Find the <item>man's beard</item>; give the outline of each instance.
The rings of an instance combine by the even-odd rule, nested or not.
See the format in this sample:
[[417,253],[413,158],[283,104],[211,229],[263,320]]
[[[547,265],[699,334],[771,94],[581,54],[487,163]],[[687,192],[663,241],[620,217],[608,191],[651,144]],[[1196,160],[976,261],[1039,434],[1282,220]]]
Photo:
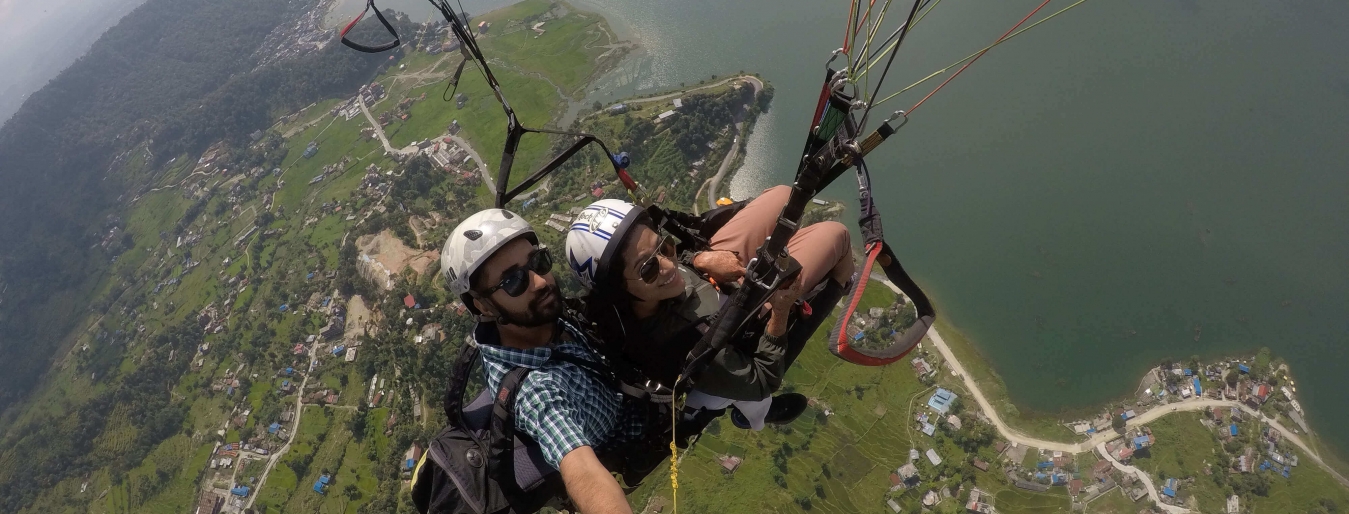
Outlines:
[[506,312],[504,318],[511,324],[523,327],[535,327],[542,326],[556,322],[562,313],[562,297],[559,285],[553,284],[536,296],[530,303],[528,309],[524,312]]

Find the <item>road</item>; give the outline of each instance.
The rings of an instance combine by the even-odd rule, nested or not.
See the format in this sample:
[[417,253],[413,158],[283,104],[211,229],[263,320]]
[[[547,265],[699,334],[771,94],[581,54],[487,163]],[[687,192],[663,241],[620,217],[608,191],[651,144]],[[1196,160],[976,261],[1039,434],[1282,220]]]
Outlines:
[[[734,125],[737,136],[715,175],[711,178],[708,187],[708,209],[716,208],[716,197],[718,193],[720,184],[728,171],[743,142],[740,136],[743,125],[742,121],[749,106],[747,104],[736,116]],[[757,78],[750,76],[742,76],[734,79],[743,79],[752,85],[756,98],[763,87],[762,82]]]
[[482,177],[490,192],[495,194],[496,188],[493,178],[487,164],[473,148],[468,141],[456,135],[448,134],[444,136],[449,138],[459,146],[465,150],[474,161],[480,171]]
[[[928,331],[928,336],[956,375],[960,377],[981,409],[987,416],[1003,438],[1018,444],[1053,451],[1080,453],[1095,449],[1099,452],[1105,443],[1121,436],[1113,431],[1097,433],[1085,442],[1071,443],[1044,440],[1025,435],[1007,425],[976,383],[950,349],[935,327]],[[1237,408],[1249,415],[1257,418],[1280,433],[1284,439],[1292,443],[1345,486],[1349,488],[1349,480],[1332,468],[1295,433],[1278,422],[1241,403],[1235,401],[1200,398],[1191,399],[1155,407],[1127,421],[1126,426],[1143,425],[1170,413],[1203,410],[1213,407]],[[1137,473],[1147,487],[1152,498],[1157,499],[1155,487],[1146,473]],[[901,293],[899,289],[887,280],[880,280],[897,293]],[[1123,464],[1116,463],[1116,467],[1124,470]],[[881,277],[873,273],[873,281]],[[1186,511],[1166,509],[1177,513]]]
[[358,95],[358,102],[363,113],[373,128],[375,133],[380,140],[386,153],[393,155],[408,155],[415,154],[417,150],[397,150],[392,147],[383,130],[383,128],[377,121],[370,112],[363,98]]
[[[307,371],[297,391],[294,421],[287,442],[279,449],[270,456],[266,468],[258,480],[256,485],[244,509],[250,509],[266,482],[268,476],[282,457],[290,448],[298,432],[298,428],[303,414],[303,397],[308,379],[312,373]],[[308,355],[311,362],[315,359],[318,343],[313,343]]]

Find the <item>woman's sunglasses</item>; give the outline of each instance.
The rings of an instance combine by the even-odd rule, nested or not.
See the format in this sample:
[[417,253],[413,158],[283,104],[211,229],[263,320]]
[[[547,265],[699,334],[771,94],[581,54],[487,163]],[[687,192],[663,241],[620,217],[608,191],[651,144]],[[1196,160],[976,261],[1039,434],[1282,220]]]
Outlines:
[[[655,282],[659,276],[660,272],[660,265],[659,258],[663,256],[673,262],[676,255],[676,250],[674,245],[670,236],[666,236],[661,241],[655,252],[639,267],[638,271],[639,279],[647,284],[651,284]],[[629,280],[638,280],[629,278]]]
[[489,296],[497,290],[501,290],[511,297],[518,297],[528,289],[530,272],[543,276],[551,272],[552,262],[546,246],[540,245],[530,253],[526,265],[513,267],[504,272],[499,283],[479,294],[484,297]]

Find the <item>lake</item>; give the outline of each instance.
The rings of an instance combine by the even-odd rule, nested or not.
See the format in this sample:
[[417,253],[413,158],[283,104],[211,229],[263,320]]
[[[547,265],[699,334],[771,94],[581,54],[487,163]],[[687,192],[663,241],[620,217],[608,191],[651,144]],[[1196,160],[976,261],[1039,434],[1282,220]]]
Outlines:
[[[1323,438],[1343,449],[1348,446],[1349,391],[1349,115],[1349,3],[1321,0],[1280,3],[1246,0],[1092,0],[993,50],[915,113],[909,124],[869,159],[885,219],[889,241],[947,318],[973,340],[1002,375],[1015,402],[1024,410],[1051,413],[1088,407],[1132,392],[1143,372],[1163,359],[1251,352],[1266,345],[1292,365],[1300,399]],[[575,4],[604,14],[621,34],[644,49],[597,83],[586,104],[737,73],[758,72],[776,87],[778,94],[747,143],[748,157],[731,188],[738,197],[791,178],[829,53],[841,45],[847,3],[792,0],[730,2],[586,0]],[[1030,0],[945,0],[914,30],[887,81],[894,91],[989,44],[1039,3]],[[405,9],[417,20],[432,13],[423,1],[402,0],[380,5]],[[884,108],[907,108],[939,82],[934,80]],[[841,182],[828,195],[845,201],[853,196],[853,185]],[[463,7],[476,14],[507,3],[473,1]],[[1054,0],[1041,16],[1069,4]],[[346,14],[362,4],[341,0]]]

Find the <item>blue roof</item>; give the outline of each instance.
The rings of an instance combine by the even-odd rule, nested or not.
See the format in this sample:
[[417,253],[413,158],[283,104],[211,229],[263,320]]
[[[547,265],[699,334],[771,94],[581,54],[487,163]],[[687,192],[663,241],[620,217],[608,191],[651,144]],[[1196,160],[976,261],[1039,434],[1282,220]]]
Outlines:
[[950,409],[950,404],[957,396],[952,392],[943,388],[938,388],[929,400],[928,405],[935,410],[942,413],[946,413]]
[[293,369],[292,367],[288,367],[285,371],[288,375],[289,374],[293,373]]
[[865,331],[859,331],[854,335],[854,340],[860,340],[864,339],[865,335]]
[[1136,448],[1146,445],[1150,443],[1150,438],[1145,435],[1134,438],[1133,443]]
[[283,382],[282,386],[284,387],[288,387],[290,383],[289,380],[283,380]]
[[249,495],[250,489],[248,486],[239,486],[231,489],[231,493],[237,496],[245,497]]
[[1238,434],[1238,426],[1234,423],[1230,425],[1230,435],[1233,436],[1237,436]]
[[334,355],[342,353],[345,349],[345,345],[338,345],[340,346],[335,347],[332,352]]
[[280,424],[275,422],[270,425],[269,425],[268,429],[269,433],[275,433],[279,430],[280,426]]
[[1196,395],[1202,394],[1202,389],[1201,384],[1199,378],[1193,378],[1193,384],[1195,391]]
[[1161,492],[1165,495],[1171,497],[1175,497],[1175,491],[1172,489],[1168,487],[1164,487]]
[[1048,475],[1038,472],[1035,474],[1035,478],[1040,479],[1046,478]]
[[1193,373],[1191,369],[1189,368],[1185,368],[1183,371],[1185,376],[1191,376]]
[[1249,373],[1250,370],[1249,367],[1243,364],[1239,364],[1238,367],[1239,371],[1243,373]]
[[318,480],[318,482],[324,484],[328,484],[330,480],[329,476],[325,474],[321,476]]
[[1040,469],[1045,469],[1053,467],[1053,462],[1051,461],[1043,461],[1045,462],[1040,462],[1037,464],[1037,468]]
[[407,459],[405,462],[405,469],[411,469],[415,466],[415,462],[414,459]]

